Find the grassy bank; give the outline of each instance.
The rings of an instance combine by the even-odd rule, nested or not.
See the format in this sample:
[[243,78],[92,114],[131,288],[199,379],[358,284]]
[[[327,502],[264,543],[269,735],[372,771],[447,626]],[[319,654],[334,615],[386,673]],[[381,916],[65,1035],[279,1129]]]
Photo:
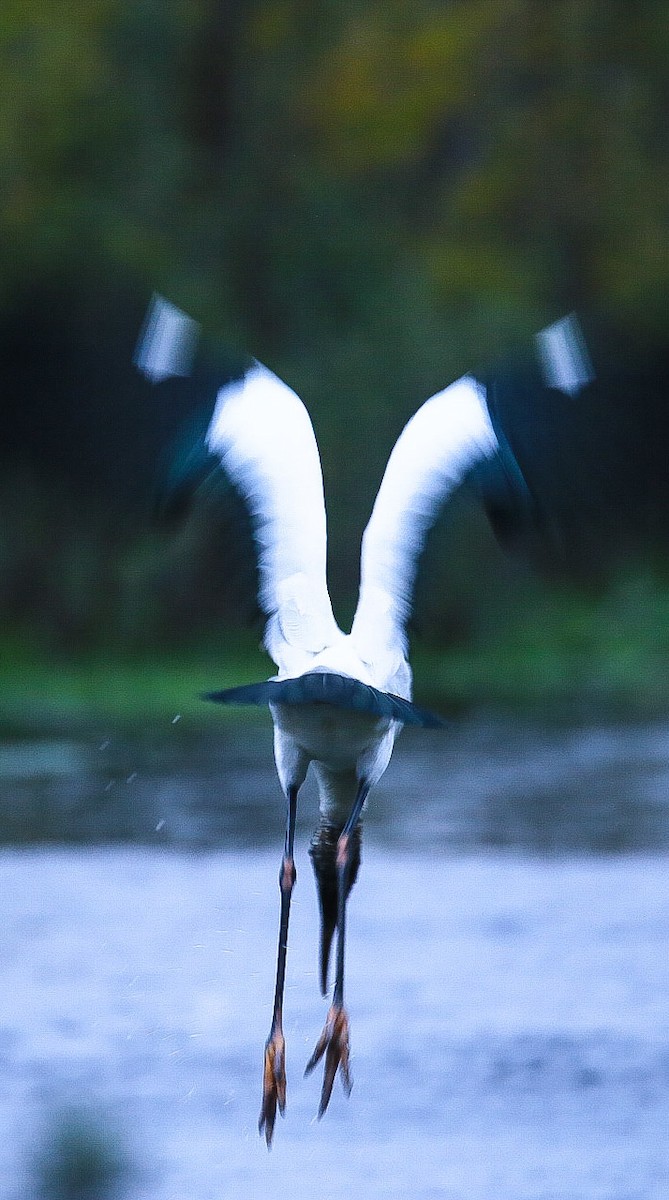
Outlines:
[[519,612],[510,613],[472,645],[434,654],[418,646],[414,659],[416,681],[425,695],[463,705],[551,711],[569,709],[577,713],[638,715],[645,716],[669,711],[669,593],[649,576],[621,582],[604,597],[545,592]]
[[[502,616],[465,645],[439,649],[416,642],[412,652],[416,698],[448,713],[470,708],[501,709],[549,714],[566,710],[581,715],[651,715],[669,711],[669,593],[649,579],[635,579],[612,590],[605,598],[546,593],[536,602]],[[222,637],[216,645],[185,645],[180,651],[151,649],[129,658],[119,646],[73,656],[48,652],[26,633],[6,638],[0,646],[0,687],[2,691],[2,723],[14,727],[62,726],[102,719],[127,724],[173,720],[180,716],[202,725],[220,719],[219,709],[200,700],[201,692],[269,676],[273,666],[259,648],[257,633]]]
[[258,648],[257,639],[236,642],[224,651],[219,647],[186,647],[183,651],[147,650],[143,655],[125,656],[119,647],[109,647],[73,656],[48,652],[25,637],[15,636],[2,644],[0,651],[0,688],[2,692],[1,724],[15,728],[65,727],[73,724],[106,721],[127,725],[143,721],[155,723],[184,718],[200,723],[220,718],[220,710],[200,698],[202,692],[227,687],[246,680],[267,677],[271,671],[271,664]]

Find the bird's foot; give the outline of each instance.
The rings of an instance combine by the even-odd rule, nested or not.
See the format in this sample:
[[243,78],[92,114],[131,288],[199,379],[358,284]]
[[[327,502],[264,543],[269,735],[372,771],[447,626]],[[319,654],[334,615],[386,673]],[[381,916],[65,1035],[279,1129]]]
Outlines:
[[305,1069],[305,1075],[310,1073],[325,1054],[324,1078],[318,1113],[319,1120],[323,1115],[329,1103],[336,1074],[339,1068],[345,1093],[350,1094],[352,1083],[349,1070],[349,1026],[347,1013],[341,1005],[333,1004],[329,1010],[324,1028],[314,1051]]
[[271,1032],[265,1046],[263,1082],[263,1094],[261,1110],[258,1125],[259,1133],[264,1133],[268,1149],[271,1145],[275,1122],[277,1107],[283,1116],[286,1103],[285,1041],[281,1028]]

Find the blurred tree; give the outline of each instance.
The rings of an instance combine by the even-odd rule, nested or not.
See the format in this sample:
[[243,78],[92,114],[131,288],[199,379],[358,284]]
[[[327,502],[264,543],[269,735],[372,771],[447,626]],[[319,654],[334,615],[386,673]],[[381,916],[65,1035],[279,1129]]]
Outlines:
[[[29,327],[36,313],[72,313],[73,339],[85,325],[113,354],[114,308],[132,288],[160,288],[229,341],[262,357],[305,396],[321,443],[330,509],[334,592],[350,604],[357,582],[356,534],[362,531],[388,452],[405,419],[427,395],[475,363],[485,362],[568,307],[606,303],[646,326],[663,328],[669,264],[667,245],[667,58],[669,27],[661,0],[557,0],[549,6],[530,0],[416,0],[340,0],[313,6],[298,0],[107,0],[43,7],[34,0],[13,0],[0,15],[0,309]],[[444,584],[443,625],[454,625]],[[197,545],[211,563],[219,551],[212,537],[208,551]]]

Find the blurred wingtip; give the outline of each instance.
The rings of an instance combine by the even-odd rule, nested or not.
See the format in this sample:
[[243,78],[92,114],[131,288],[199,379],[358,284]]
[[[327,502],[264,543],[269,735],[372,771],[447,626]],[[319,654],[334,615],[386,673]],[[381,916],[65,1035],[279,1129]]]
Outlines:
[[134,366],[152,382],[157,383],[174,376],[186,377],[191,371],[200,329],[199,323],[157,292],[153,294],[140,334],[133,359]]
[[576,395],[581,389],[594,380],[595,374],[581,325],[576,313],[572,312],[537,333],[536,339],[543,376],[547,385],[572,396]]

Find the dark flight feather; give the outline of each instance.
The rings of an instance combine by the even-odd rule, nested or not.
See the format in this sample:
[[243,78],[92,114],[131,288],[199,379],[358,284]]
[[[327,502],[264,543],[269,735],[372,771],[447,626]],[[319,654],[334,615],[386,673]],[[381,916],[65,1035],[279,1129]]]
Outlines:
[[205,693],[202,698],[218,703],[262,706],[269,703],[292,705],[326,704],[338,708],[392,718],[406,724],[429,728],[441,727],[446,723],[441,717],[398,696],[384,692],[350,677],[331,672],[311,672],[297,678],[265,681],[224,690]]

